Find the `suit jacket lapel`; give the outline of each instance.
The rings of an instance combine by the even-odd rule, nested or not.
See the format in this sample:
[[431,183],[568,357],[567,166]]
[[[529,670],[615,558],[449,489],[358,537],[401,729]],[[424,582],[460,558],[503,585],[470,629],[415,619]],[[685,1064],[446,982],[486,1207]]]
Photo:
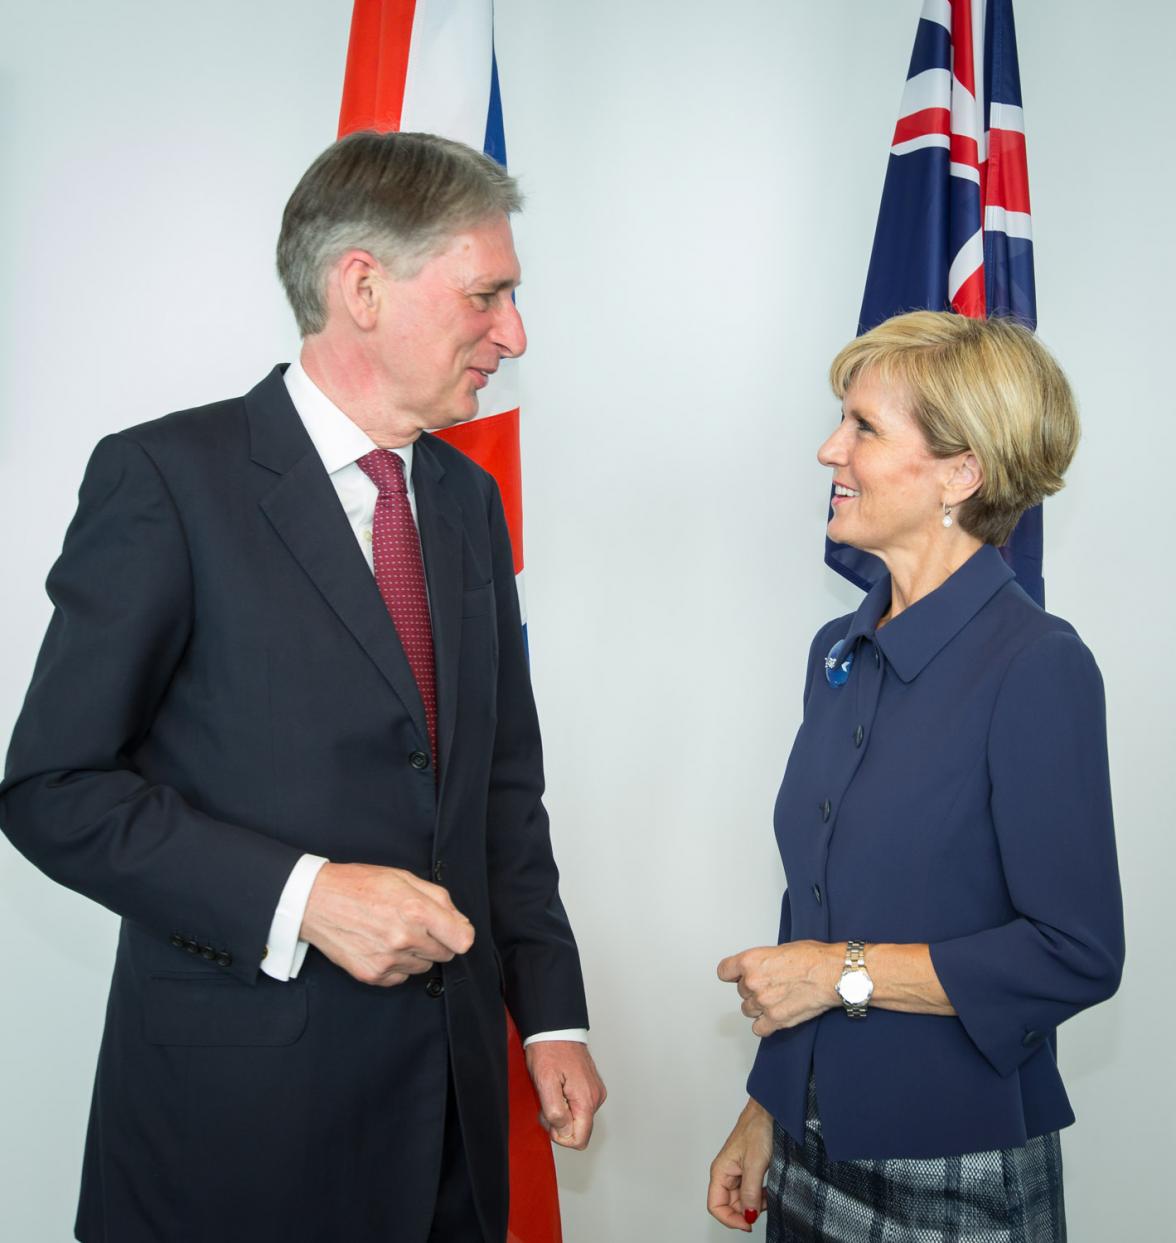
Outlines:
[[444,781],[452,745],[457,708],[463,586],[462,555],[462,510],[444,485],[444,468],[434,451],[429,437],[425,435],[417,440],[414,447],[413,484],[429,594],[433,633],[438,705],[438,742],[441,777]]
[[259,499],[260,508],[313,583],[400,698],[424,742],[428,736],[420,693],[375,581],[362,556],[330,480],[288,396],[279,367],[246,396],[252,460],[280,477],[266,484]]

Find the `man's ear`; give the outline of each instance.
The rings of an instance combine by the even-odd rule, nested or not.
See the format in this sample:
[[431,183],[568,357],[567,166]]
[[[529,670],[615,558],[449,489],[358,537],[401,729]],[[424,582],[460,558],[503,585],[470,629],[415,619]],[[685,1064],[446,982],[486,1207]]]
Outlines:
[[376,326],[383,289],[383,271],[381,265],[369,252],[357,249],[346,252],[336,263],[329,282],[344,311],[360,330],[369,331]]
[[967,452],[954,459],[955,464],[946,483],[945,489],[944,502],[953,507],[961,504],[975,494],[983,484],[984,480],[983,470],[979,461],[973,453]]

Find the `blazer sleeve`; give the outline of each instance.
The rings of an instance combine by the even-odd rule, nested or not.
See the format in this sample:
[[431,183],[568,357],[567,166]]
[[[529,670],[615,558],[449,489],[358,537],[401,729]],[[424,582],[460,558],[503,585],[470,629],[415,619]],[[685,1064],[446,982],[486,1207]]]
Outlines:
[[300,852],[260,833],[204,815],[171,788],[145,780],[129,758],[152,727],[153,716],[181,662],[193,621],[192,581],[185,538],[175,505],[154,463],[137,441],[115,434],[96,447],[80,489],[79,506],[47,584],[54,611],[11,742],[4,781],[0,786],[0,821],[16,848],[54,880],[165,936],[186,937],[222,956],[220,964],[247,981],[255,980],[278,897]]
[[997,696],[988,741],[992,817],[1011,903],[1019,916],[1001,926],[930,945],[936,973],[971,1039],[998,1072],[1006,1076],[1028,1059],[1063,1020],[1113,994],[1121,976],[1124,953],[1122,908],[1113,829],[1102,679],[1091,654],[1073,632],[1053,631],[1038,638],[1012,660]]
[[494,942],[502,960],[507,1005],[523,1039],[538,1032],[589,1027],[578,951],[558,890],[558,872],[551,848],[548,817],[542,801],[544,782],[540,733],[526,656],[509,536],[497,487],[493,486],[488,502],[499,643],[498,714],[487,808],[487,862]]

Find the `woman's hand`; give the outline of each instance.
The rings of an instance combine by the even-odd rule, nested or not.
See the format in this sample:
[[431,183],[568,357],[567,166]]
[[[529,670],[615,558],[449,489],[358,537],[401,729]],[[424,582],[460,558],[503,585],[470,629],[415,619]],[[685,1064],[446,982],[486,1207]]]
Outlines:
[[730,1135],[711,1165],[707,1202],[708,1212],[728,1228],[750,1232],[752,1223],[765,1206],[763,1184],[771,1158],[773,1129],[771,1116],[757,1101],[749,1100]]
[[835,988],[844,963],[844,946],[814,941],[797,941],[778,946],[754,948],[724,959],[717,968],[720,980],[736,983],[742,1002],[742,1013],[753,1020],[752,1032],[761,1037],[812,1019],[840,1004]]

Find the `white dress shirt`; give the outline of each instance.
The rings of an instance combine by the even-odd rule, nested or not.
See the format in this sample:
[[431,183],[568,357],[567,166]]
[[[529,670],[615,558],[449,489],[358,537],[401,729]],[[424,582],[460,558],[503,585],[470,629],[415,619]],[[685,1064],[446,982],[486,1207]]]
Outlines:
[[[331,480],[369,569],[373,569],[372,548],[372,527],[378,491],[375,484],[357,464],[358,459],[379,446],[314,384],[297,360],[285,372],[285,384],[293,404]],[[280,896],[270,930],[261,970],[275,979],[285,981],[298,975],[309,945],[298,937],[313,884],[326,858],[305,853],[295,865]],[[417,514],[412,478],[413,444],[394,449],[404,462],[408,501],[415,522]],[[583,1028],[532,1034],[524,1043],[548,1040],[575,1040],[587,1043],[587,1032]]]

